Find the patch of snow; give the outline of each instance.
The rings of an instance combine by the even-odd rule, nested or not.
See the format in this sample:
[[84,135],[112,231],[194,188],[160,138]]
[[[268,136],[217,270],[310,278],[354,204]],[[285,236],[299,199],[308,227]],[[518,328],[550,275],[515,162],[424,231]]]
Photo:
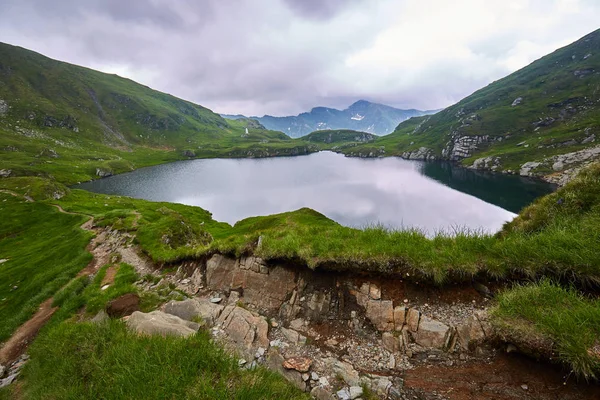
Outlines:
[[357,114],[353,116],[352,115],[351,119],[354,120],[360,121],[364,119],[364,116],[359,115],[361,114]]

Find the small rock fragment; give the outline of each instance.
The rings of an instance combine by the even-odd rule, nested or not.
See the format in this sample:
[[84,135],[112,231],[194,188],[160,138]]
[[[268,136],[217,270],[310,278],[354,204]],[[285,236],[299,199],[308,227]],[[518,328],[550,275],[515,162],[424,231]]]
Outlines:
[[299,372],[308,372],[312,363],[311,359],[304,357],[292,357],[285,360],[282,366],[287,369],[291,369],[295,370]]
[[353,386],[349,388],[349,392],[350,398],[352,400],[356,399],[363,395],[363,388],[359,386]]

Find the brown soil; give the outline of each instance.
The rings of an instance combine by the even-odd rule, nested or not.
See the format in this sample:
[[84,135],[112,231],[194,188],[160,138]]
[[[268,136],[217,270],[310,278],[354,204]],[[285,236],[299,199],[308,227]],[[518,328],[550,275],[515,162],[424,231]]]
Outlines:
[[585,400],[600,399],[600,386],[576,381],[572,378],[565,381],[567,374],[547,364],[536,362],[523,356],[510,354],[500,354],[490,363],[481,362],[456,365],[451,367],[440,365],[425,365],[406,371],[405,380],[405,387],[416,390],[427,398],[436,398],[431,396],[435,393],[451,400],[493,400],[525,399],[548,400]]
[[0,350],[0,364],[7,365],[17,360],[19,356],[23,353],[28,346],[35,337],[39,331],[51,317],[57,309],[57,307],[52,307],[53,298],[50,298],[41,304],[38,310],[31,319],[19,327],[9,340],[4,345]]
[[118,271],[117,267],[113,265],[108,268],[104,277],[101,283],[101,287],[105,285],[109,285],[113,283],[116,275]]

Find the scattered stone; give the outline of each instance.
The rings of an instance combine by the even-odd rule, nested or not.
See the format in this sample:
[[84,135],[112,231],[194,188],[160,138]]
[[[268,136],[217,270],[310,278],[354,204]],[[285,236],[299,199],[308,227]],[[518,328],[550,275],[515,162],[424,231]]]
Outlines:
[[266,349],[262,347],[259,347],[256,352],[255,354],[255,358],[257,358],[257,359],[264,356],[266,351]]
[[520,386],[522,387],[521,388],[525,391],[527,391],[529,389],[528,386],[529,385],[524,384]]
[[222,300],[222,298],[220,297],[212,297],[210,300],[211,303],[216,304],[220,303]]
[[155,311],[148,313],[144,313],[137,311],[131,315],[127,321],[127,326],[132,330],[140,334],[168,336],[168,335],[188,337],[196,333],[200,328],[199,324],[184,320],[176,316],[159,311]]
[[286,369],[283,365],[285,361],[282,355],[278,353],[274,352],[270,352],[267,361],[267,367],[272,370],[276,371],[283,375],[287,380],[303,391],[307,390],[306,389],[306,384],[303,380],[301,375],[298,371]]
[[305,326],[305,322],[303,319],[299,318],[298,319],[292,320],[290,323],[290,328],[297,331],[303,329]]
[[247,364],[247,360],[243,359],[239,359],[238,362],[238,366],[242,367],[243,366],[246,364]]
[[140,307],[140,298],[138,294],[132,293],[128,293],[113,300],[108,303],[105,310],[109,317],[115,318],[119,318],[131,315],[134,311],[139,311]]
[[318,381],[319,383],[319,385],[326,387],[330,386],[330,384],[327,377],[320,377]]
[[107,284],[101,287],[102,292],[103,291],[107,290],[110,286],[110,284]]
[[274,340],[270,341],[270,346],[276,348],[284,348],[289,346],[287,343],[283,342],[279,339]]
[[293,357],[286,359],[283,363],[283,368],[295,370],[302,373],[304,372],[308,372],[313,361],[306,357]]
[[319,377],[317,373],[313,371],[312,373],[311,371],[311,380],[315,381],[319,380]]
[[518,348],[513,344],[508,344],[506,348],[506,353],[510,353],[517,352],[518,350]]
[[0,259],[0,264],[2,264],[10,260],[6,259]]
[[300,376],[302,376],[302,378],[305,382],[309,380],[310,379],[310,375],[308,373],[304,373]]
[[20,373],[15,373],[10,375],[6,378],[2,379],[0,379],[0,389],[8,386],[14,382],[17,378],[19,374]]

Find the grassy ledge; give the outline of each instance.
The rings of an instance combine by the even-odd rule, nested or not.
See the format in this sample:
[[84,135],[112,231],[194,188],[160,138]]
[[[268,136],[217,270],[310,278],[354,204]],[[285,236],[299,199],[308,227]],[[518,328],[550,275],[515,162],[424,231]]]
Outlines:
[[503,340],[517,344],[522,350],[537,356],[552,360],[559,360],[572,370],[575,375],[589,380],[600,378],[600,301],[587,299],[572,289],[566,289],[552,283],[548,279],[525,286],[517,286],[501,294],[497,300],[498,304],[492,311],[493,323]]

